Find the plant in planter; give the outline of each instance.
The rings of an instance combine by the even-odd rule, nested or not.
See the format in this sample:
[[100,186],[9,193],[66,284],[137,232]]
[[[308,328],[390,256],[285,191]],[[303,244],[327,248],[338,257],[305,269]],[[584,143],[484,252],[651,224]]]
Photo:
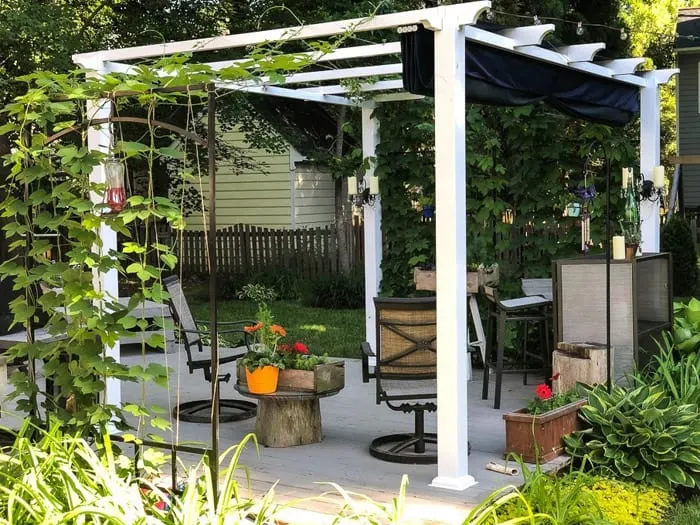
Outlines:
[[622,234],[625,238],[626,256],[626,260],[632,260],[636,254],[638,247],[641,242],[641,228],[638,221],[621,220],[619,221]]
[[250,346],[248,351],[242,360],[242,364],[245,368],[246,382],[251,393],[260,394],[274,393],[277,389],[280,368],[284,368],[285,364],[278,350],[279,340],[287,334],[282,326],[274,323],[274,317],[266,304],[260,302],[257,315],[257,324],[245,327],[244,330],[254,341]]
[[310,354],[308,347],[303,343],[297,341],[293,344],[282,344],[279,349],[285,366],[284,370],[280,373],[279,388],[294,391],[321,393],[344,388],[344,361],[329,361],[327,354],[319,355]]
[[[536,387],[536,397],[523,409],[502,415],[506,426],[506,454],[516,454],[529,463],[542,463],[550,461],[560,454],[563,450],[562,438],[578,429],[578,409],[586,403],[575,389],[561,394],[553,394],[551,388],[545,384],[541,384]],[[560,375],[555,375],[551,380],[557,380]]]

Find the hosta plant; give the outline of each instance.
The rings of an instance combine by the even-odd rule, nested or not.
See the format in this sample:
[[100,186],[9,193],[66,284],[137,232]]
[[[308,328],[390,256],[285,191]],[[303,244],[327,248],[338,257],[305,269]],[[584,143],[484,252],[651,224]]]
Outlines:
[[580,417],[591,427],[564,438],[567,453],[580,458],[587,457],[594,466],[627,480],[644,481],[656,487],[668,490],[677,486],[700,487],[700,422],[697,405],[679,404],[669,396],[660,384],[638,386],[630,391],[614,385],[609,393],[604,386],[595,387],[589,393],[588,405],[581,408]]

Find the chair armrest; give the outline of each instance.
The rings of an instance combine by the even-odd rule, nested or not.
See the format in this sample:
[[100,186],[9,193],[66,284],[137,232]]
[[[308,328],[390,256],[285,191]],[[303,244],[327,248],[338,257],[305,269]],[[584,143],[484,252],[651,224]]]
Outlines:
[[[236,324],[249,325],[254,325],[258,322],[254,320],[237,320],[235,321],[217,321],[217,326],[236,325]],[[195,320],[195,324],[209,325],[211,324],[211,320]]]
[[362,377],[363,383],[368,383],[370,379],[376,378],[376,373],[369,373],[369,357],[375,357],[375,354],[372,350],[371,346],[369,342],[361,342],[362,358]]

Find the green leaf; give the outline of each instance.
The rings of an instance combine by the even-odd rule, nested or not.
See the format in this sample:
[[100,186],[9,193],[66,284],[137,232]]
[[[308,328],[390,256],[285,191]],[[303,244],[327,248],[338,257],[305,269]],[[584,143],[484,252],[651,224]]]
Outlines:
[[662,474],[673,484],[677,484],[684,485],[687,483],[686,476],[683,470],[675,463],[671,462],[669,463],[662,463],[660,469]]
[[672,451],[676,444],[675,440],[669,434],[663,433],[658,436],[652,441],[651,448],[656,454],[660,455],[664,455]]

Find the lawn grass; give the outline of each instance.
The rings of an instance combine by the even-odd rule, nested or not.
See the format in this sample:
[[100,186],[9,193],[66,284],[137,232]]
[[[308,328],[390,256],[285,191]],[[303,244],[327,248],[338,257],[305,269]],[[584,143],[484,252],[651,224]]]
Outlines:
[[696,525],[700,524],[700,498],[695,498],[683,503],[679,503],[672,509],[670,517],[664,523],[668,525]]
[[[336,310],[306,307],[295,301],[274,301],[270,306],[276,321],[287,329],[287,342],[303,341],[314,354],[327,354],[334,357],[343,357],[360,358],[360,343],[364,341],[365,327],[364,309]],[[254,319],[258,307],[252,302],[232,300],[218,302],[218,317],[220,321],[229,321],[245,319]],[[209,319],[209,306],[207,302],[190,300],[190,305],[196,319]]]

